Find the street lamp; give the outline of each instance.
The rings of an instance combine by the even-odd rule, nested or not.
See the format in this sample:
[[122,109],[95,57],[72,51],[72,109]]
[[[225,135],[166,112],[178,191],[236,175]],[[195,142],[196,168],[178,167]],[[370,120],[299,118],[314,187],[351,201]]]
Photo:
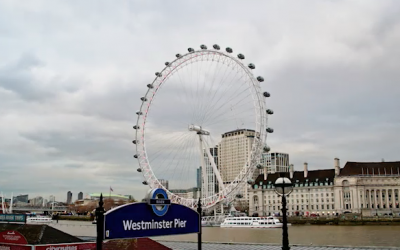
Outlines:
[[283,216],[282,221],[283,219],[282,232],[282,250],[290,250],[289,243],[288,235],[287,218],[287,210],[286,205],[287,207],[286,196],[289,195],[293,190],[293,186],[289,178],[283,177],[281,177],[276,180],[275,185],[275,191],[276,191],[278,195],[282,196],[282,210]]

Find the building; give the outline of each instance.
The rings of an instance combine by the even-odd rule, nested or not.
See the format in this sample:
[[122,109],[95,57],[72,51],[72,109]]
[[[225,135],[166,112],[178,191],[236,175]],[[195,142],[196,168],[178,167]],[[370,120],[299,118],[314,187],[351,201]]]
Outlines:
[[164,179],[159,179],[160,184],[166,189],[168,190],[169,188],[169,181]]
[[[308,170],[308,164],[304,163],[304,171],[295,171],[291,167],[289,173],[282,174],[290,179],[294,185],[293,191],[287,198],[288,215],[309,215],[314,214],[322,216],[328,216],[348,212],[357,213],[361,213],[366,216],[380,214],[399,213],[400,167],[400,162],[368,162],[364,163],[356,162],[347,162],[343,168],[340,168],[340,159],[334,158],[334,168],[330,169],[316,170]],[[281,213],[281,198],[275,193],[274,183],[281,174],[276,173],[272,174],[268,174],[266,179],[262,174],[257,178],[254,185],[250,188],[249,213],[251,215],[256,213],[260,216]]]
[[29,200],[30,207],[31,206],[39,207],[43,206],[43,201],[44,201],[43,197],[39,196],[36,197]]
[[28,194],[24,195],[20,195],[13,197],[13,201],[16,202],[28,203],[29,199],[29,198]]
[[201,189],[202,183],[202,168],[200,165],[200,167],[196,169],[196,185],[197,183],[196,187],[200,189]]
[[66,202],[67,204],[71,204],[72,202],[72,193],[73,192],[69,191],[67,193],[67,201]]
[[[218,146],[218,164],[222,179],[225,184],[229,184],[236,179],[249,161],[255,136],[258,136],[254,130],[248,129],[239,129],[222,134],[222,139]],[[240,203],[240,207],[243,207],[243,210],[247,210],[249,202],[248,189],[248,185],[244,185],[241,191],[239,189],[239,195],[243,198],[237,198],[235,203]],[[253,178],[256,178],[261,171],[257,169],[254,174]]]
[[[129,200],[129,197],[124,195],[114,194],[110,193],[109,195],[103,195],[103,199],[113,199],[114,201],[118,201],[120,200],[125,201]],[[101,193],[91,193],[88,195],[88,199],[93,200],[99,200],[100,198]]]
[[400,182],[400,162],[351,162],[347,162],[344,167],[340,169],[339,159],[335,159],[335,171],[336,175],[334,192],[336,198],[335,202],[338,212],[354,212],[359,213],[361,212],[365,215],[370,215],[396,213],[400,212],[399,204]]
[[228,183],[232,182],[236,178],[247,163],[251,152],[254,140],[255,134],[256,134],[254,130],[246,129],[240,129],[224,133],[218,147],[219,151],[218,154],[218,164],[222,178],[224,183]]
[[274,184],[277,179],[282,175],[290,178],[294,186],[293,192],[287,197],[288,213],[290,215],[309,215],[313,213],[318,214],[326,214],[326,215],[335,213],[334,196],[334,180],[335,174],[334,169],[318,170],[314,170],[308,171],[308,164],[304,163],[304,171],[293,171],[293,167],[289,173],[280,173],[268,174],[266,179],[264,179],[264,175],[259,175],[251,189],[250,194],[250,200],[249,213],[252,214],[256,213],[260,216],[267,216],[281,213],[281,198],[275,191]]
[[[212,165],[212,160],[218,169],[218,146],[215,147],[211,148],[208,149],[212,158],[213,159],[209,159],[208,153],[204,151],[204,155],[205,173],[201,173],[202,169],[200,166],[200,173],[196,173],[202,175],[196,177],[201,179],[202,181],[201,185],[202,197],[208,197],[214,195],[217,191],[218,193],[218,183],[213,166]],[[205,175],[206,179],[200,177]]]
[[192,188],[186,189],[174,189],[168,190],[171,192],[183,198],[190,199],[198,199],[200,195],[200,189],[196,187]]
[[275,152],[273,153],[263,153],[260,160],[260,164],[261,164],[263,168],[261,172],[261,173],[265,174],[265,179],[267,174],[271,173],[282,172],[289,172],[290,167],[289,160],[289,154],[285,153],[281,153]]
[[78,200],[82,200],[83,198],[83,192],[79,192],[78,195]]

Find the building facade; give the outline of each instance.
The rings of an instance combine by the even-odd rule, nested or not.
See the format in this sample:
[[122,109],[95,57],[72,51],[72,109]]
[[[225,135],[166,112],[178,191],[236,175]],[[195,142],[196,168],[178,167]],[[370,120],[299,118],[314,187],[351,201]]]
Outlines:
[[[218,169],[218,146],[211,148],[208,149],[212,158],[213,159],[209,159],[207,152],[204,152],[204,159],[205,169],[206,181],[203,176],[203,178],[201,178],[201,185],[202,197],[208,197],[214,195],[217,191],[218,193],[218,183],[211,160],[212,161],[213,161],[217,168]],[[200,170],[200,174],[203,175],[203,174]],[[202,170],[202,168],[199,169]]]
[[335,213],[334,194],[334,180],[335,174],[333,169],[308,171],[308,166],[306,162],[304,165],[306,171],[293,171],[293,167],[290,172],[280,173],[268,174],[266,179],[262,173],[256,180],[250,191],[249,210],[249,215],[256,214],[260,216],[266,216],[278,214],[281,214],[281,198],[275,191],[274,182],[282,175],[291,179],[294,184],[293,192],[287,197],[287,207],[289,215],[309,215],[314,214],[327,215]]
[[78,200],[82,200],[83,198],[83,192],[79,192],[78,195]]
[[[304,171],[294,171],[292,167],[289,172],[283,175],[291,179],[294,184],[293,192],[287,198],[287,207],[289,215],[309,215],[313,214],[321,216],[328,216],[347,212],[358,213],[363,213],[363,215],[387,214],[400,212],[399,205],[400,175],[400,162],[379,162],[367,163],[347,162],[343,168],[340,168],[340,159],[334,158],[334,169],[314,170],[308,171],[308,164],[304,163]],[[254,185],[250,188],[249,215],[256,214],[263,216],[277,214],[281,214],[281,198],[276,194],[274,186],[275,180],[281,176],[276,172],[275,174],[268,174],[265,179],[263,174],[257,178]]]
[[400,162],[368,162],[364,163],[354,162],[347,162],[341,170],[339,164],[339,160],[335,158],[335,169],[337,175],[335,179],[335,197],[337,197],[335,203],[339,212],[361,212],[366,215],[387,214],[400,212],[399,204],[400,182]]
[[166,189],[169,189],[169,181],[165,179],[159,179],[160,184]]

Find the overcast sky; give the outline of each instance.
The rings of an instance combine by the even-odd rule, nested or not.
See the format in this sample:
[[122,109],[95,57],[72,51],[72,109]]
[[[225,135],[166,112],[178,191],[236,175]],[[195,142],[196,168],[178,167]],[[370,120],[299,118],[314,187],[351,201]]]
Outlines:
[[332,168],[334,157],[340,158],[342,166],[348,161],[399,161],[400,135],[400,84],[400,1],[344,1],[340,0],[320,1],[187,1],[77,1],[26,1],[0,0],[0,190],[7,195],[29,193],[30,197],[56,195],[56,200],[65,201],[67,191],[72,191],[75,199],[78,192],[108,192],[111,185],[115,193],[132,194],[137,198],[142,199],[147,188],[141,184],[142,176],[135,171],[138,165],[132,156],[135,152],[131,142],[134,137],[135,112],[140,106],[140,97],[146,92],[146,84],[153,80],[154,72],[162,70],[164,61],[171,61],[176,53],[185,53],[188,47],[199,48],[199,44],[228,46],[245,54],[248,61],[257,64],[257,73],[264,76],[263,89],[272,93],[266,105],[275,111],[268,124],[276,130],[267,140],[273,151],[288,152],[295,169],[302,170],[304,161],[308,161],[310,169]]

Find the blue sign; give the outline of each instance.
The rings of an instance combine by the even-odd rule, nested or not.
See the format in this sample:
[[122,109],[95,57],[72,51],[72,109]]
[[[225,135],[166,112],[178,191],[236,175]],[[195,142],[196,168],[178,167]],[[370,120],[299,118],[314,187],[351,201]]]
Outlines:
[[0,214],[0,221],[13,222],[20,222],[25,223],[26,221],[26,214]]
[[[165,191],[161,189],[155,189],[150,194],[148,198],[148,202],[134,203],[121,206],[109,211],[104,214],[104,232],[105,239],[114,239],[135,238],[159,236],[170,235],[194,233],[199,233],[201,224],[199,214],[194,210],[185,206],[177,204],[171,204]],[[158,204],[156,200],[161,200]]]

